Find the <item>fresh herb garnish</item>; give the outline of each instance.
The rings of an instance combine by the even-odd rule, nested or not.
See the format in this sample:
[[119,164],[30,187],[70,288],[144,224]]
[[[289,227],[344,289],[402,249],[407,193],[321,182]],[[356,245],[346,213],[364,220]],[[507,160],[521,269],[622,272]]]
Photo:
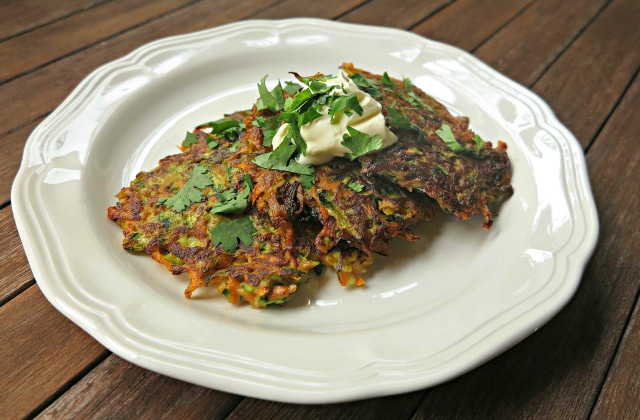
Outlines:
[[253,235],[256,231],[250,216],[240,218],[221,222],[214,227],[210,231],[213,241],[214,246],[221,244],[227,252],[235,252],[239,245],[238,241],[240,241],[246,246],[250,246],[253,241]]
[[382,99],[382,94],[379,85],[376,80],[368,79],[360,73],[355,73],[350,75],[350,79],[362,90],[366,92],[373,97],[377,99]]
[[272,141],[281,123],[278,121],[277,116],[269,117],[265,117],[260,115],[255,118],[251,125],[257,126],[261,128],[263,133],[263,145],[267,147],[272,146]]
[[226,138],[233,141],[238,139],[240,133],[244,128],[241,123],[235,120],[227,119],[219,119],[221,120],[212,121],[205,124],[212,128],[211,135],[213,135]]
[[244,190],[237,192],[232,189],[221,192],[218,196],[218,199],[210,211],[210,213],[240,213],[245,210],[248,204],[248,200],[250,196],[252,184],[249,175],[244,175]]
[[396,109],[396,103],[395,100],[388,109],[389,117],[389,122],[392,127],[409,130],[417,131],[421,133],[422,131],[420,127],[413,123]]
[[484,144],[484,140],[477,134],[474,134],[474,141],[476,144],[476,153],[480,153],[481,149],[482,148]]
[[280,81],[270,92],[266,86],[266,82],[267,75],[265,75],[258,85],[258,89],[260,96],[256,104],[258,110],[262,110],[267,109],[273,112],[277,112],[283,109],[285,100],[284,97],[284,93]]
[[435,132],[449,147],[452,151],[456,152],[460,152],[466,149],[459,143],[457,141],[450,126],[446,123],[441,125],[440,129],[436,130]]
[[314,169],[312,165],[298,163],[295,159],[295,155],[297,150],[297,146],[286,141],[283,141],[280,145],[271,152],[259,155],[254,158],[253,162],[257,165],[264,168],[291,172],[306,175],[314,174]]
[[391,79],[387,72],[384,72],[381,79],[382,84],[388,88],[395,90],[396,86],[394,82]]
[[299,176],[301,184],[302,184],[304,188],[309,189],[313,187],[315,183],[315,173],[313,174],[308,175],[306,174],[302,174]]
[[363,110],[359,103],[357,96],[354,94],[350,94],[336,97],[328,107],[328,113],[331,117],[331,123],[335,122],[335,120],[340,111],[342,111],[349,116],[349,110],[355,111],[358,115],[362,115]]
[[369,152],[381,149],[383,142],[382,138],[378,134],[371,136],[368,134],[360,131],[350,126],[347,126],[348,133],[344,134],[341,144],[351,150],[351,153],[346,156],[351,160],[352,160]]
[[207,170],[206,166],[195,165],[191,177],[174,196],[168,198],[166,197],[160,197],[158,200],[158,204],[163,204],[174,209],[174,211],[181,212],[190,207],[193,203],[200,202],[203,197],[203,193],[199,189],[213,185],[213,181]]
[[182,145],[186,147],[194,144],[197,143],[197,137],[195,133],[191,132],[187,132],[185,138],[182,143]]
[[364,185],[360,183],[355,181],[350,181],[352,182],[348,182],[347,186],[351,189],[356,192],[362,192],[364,188]]

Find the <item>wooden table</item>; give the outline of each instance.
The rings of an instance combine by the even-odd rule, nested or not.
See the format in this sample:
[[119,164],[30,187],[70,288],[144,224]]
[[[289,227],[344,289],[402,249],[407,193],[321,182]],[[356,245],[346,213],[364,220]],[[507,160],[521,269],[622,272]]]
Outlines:
[[[468,0],[446,1],[325,0],[317,3],[289,0],[238,1],[156,0],[55,0],[12,0],[0,2],[0,139],[2,146],[0,162],[0,412],[2,418],[40,417],[51,418],[357,418],[640,418],[640,229],[632,213],[640,208],[640,76],[640,3],[636,0]],[[245,19],[298,17],[307,16],[400,28],[462,48],[542,96],[579,141],[585,153],[601,224],[598,244],[575,297],[551,322],[510,350],[468,374],[435,387],[401,395],[333,405],[306,406],[270,402],[224,393],[175,380],[132,365],[110,352],[54,309],[43,296],[30,270],[13,220],[10,190],[28,134],[95,68],[155,39]]]

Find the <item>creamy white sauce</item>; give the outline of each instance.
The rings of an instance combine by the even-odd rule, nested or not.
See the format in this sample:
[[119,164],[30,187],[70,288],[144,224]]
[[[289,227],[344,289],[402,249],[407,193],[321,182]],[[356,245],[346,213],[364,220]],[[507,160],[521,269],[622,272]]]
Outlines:
[[[317,165],[326,163],[337,157],[341,157],[352,152],[342,144],[343,136],[347,131],[348,126],[372,136],[379,135],[383,140],[382,148],[385,148],[397,142],[397,136],[389,130],[385,123],[381,104],[365,92],[358,88],[356,84],[343,73],[323,82],[330,86],[343,86],[332,91],[333,95],[340,95],[355,94],[363,111],[361,116],[354,112],[348,115],[343,112],[335,115],[332,122],[328,112],[328,106],[323,106],[320,112],[323,115],[300,127],[300,132],[307,145],[306,154],[298,158],[299,163]],[[274,148],[281,144],[289,129],[289,125],[285,123],[279,129],[275,135],[272,143]]]

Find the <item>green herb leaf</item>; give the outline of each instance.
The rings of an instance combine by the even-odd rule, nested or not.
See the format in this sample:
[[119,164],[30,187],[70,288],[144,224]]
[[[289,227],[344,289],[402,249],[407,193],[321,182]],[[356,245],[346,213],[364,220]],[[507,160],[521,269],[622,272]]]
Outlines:
[[302,164],[296,161],[294,155],[297,149],[296,145],[289,142],[285,139],[274,151],[259,155],[254,158],[253,162],[257,165],[264,168],[291,172],[294,173],[306,175],[311,175],[315,173],[314,169],[312,165]]
[[315,108],[317,107],[311,106],[308,110],[303,113],[299,115],[297,123],[301,127],[306,124],[311,122],[316,119],[322,116],[322,113]]
[[381,79],[382,84],[387,87],[395,90],[396,86],[394,82],[391,79],[387,72],[384,72]]
[[285,87],[283,88],[284,92],[285,92],[290,95],[294,95],[297,92],[302,88],[302,86],[294,82],[289,81],[285,81]]
[[159,198],[158,203],[166,205],[168,207],[172,207],[174,211],[181,212],[190,207],[193,203],[200,202],[203,197],[203,193],[198,189],[213,185],[213,180],[207,171],[207,167],[198,165],[196,165],[193,170],[191,177],[174,196],[168,198],[164,197]]
[[300,181],[304,188],[309,189],[313,187],[315,183],[315,172],[314,174],[306,175],[300,175]]
[[235,252],[239,245],[239,240],[246,246],[250,246],[253,241],[253,235],[256,231],[250,216],[240,218],[221,222],[214,227],[210,231],[213,241],[214,246],[221,244],[226,251],[231,252]]
[[484,144],[484,140],[477,134],[474,134],[474,141],[476,144],[476,153],[479,153]]
[[460,152],[466,149],[459,143],[457,141],[450,126],[446,123],[441,125],[440,129],[436,130],[435,133],[448,145],[451,150],[455,152]]
[[249,175],[244,175],[244,190],[237,192],[233,190],[228,190],[224,191],[218,195],[218,199],[210,211],[210,213],[240,213],[245,210],[248,204],[248,200],[250,196],[252,184]]
[[382,147],[383,141],[379,135],[370,136],[369,134],[362,132],[348,125],[347,127],[348,134],[344,134],[341,144],[351,150],[351,153],[346,156],[351,160],[352,160],[371,151],[377,150]]
[[362,90],[363,90],[373,97],[377,99],[381,99],[382,97],[380,90],[379,84],[374,80],[368,79],[360,73],[356,73],[352,75],[351,74],[350,79]]
[[407,93],[407,97],[405,98],[412,106],[425,108],[429,110],[430,111],[435,113],[435,109],[431,106],[430,105],[423,102],[422,99],[414,92],[412,91]]
[[278,120],[276,116],[268,118],[260,115],[252,122],[252,125],[257,126],[261,128],[263,133],[263,145],[268,147],[272,145],[272,140],[280,126],[280,122]]
[[195,133],[191,132],[187,132],[186,135],[185,139],[183,140],[182,145],[185,147],[190,146],[196,143],[197,141],[197,137]]
[[388,110],[389,118],[389,122],[391,126],[397,128],[417,131],[422,132],[419,126],[413,123],[403,115],[396,109],[396,102],[394,101]]
[[412,81],[408,78],[404,77],[406,78],[403,78],[403,83],[404,89],[406,92],[410,92],[413,85]]
[[266,81],[267,75],[265,75],[258,85],[258,89],[260,97],[256,104],[258,110],[262,110],[267,109],[273,112],[277,112],[283,109],[285,100],[283,90],[279,81],[273,90],[269,91],[266,85]]
[[364,188],[364,185],[355,181],[354,181],[347,183],[347,186],[351,189],[356,192],[362,192]]
[[362,116],[363,110],[359,103],[357,96],[354,94],[347,95],[337,96],[333,102],[329,105],[328,109],[328,113],[331,117],[331,122],[334,122],[334,117],[335,119],[337,113],[341,111],[352,110],[358,114]]

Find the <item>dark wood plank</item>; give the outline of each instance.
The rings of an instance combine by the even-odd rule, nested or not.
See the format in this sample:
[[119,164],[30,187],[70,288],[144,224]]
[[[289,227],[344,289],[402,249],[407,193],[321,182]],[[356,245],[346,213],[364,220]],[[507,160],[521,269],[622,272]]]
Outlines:
[[193,385],[145,370],[115,356],[111,355],[38,415],[38,419],[82,418],[138,418],[161,419],[212,419],[223,418],[241,401],[242,397]]
[[550,103],[558,116],[576,136],[583,147],[587,146],[593,139],[634,75],[640,66],[640,32],[638,28],[638,16],[640,16],[640,2],[633,0],[615,0],[604,8],[595,20],[534,86],[534,90]]
[[[587,155],[587,162],[592,172],[597,174],[598,179],[594,181],[594,191],[599,199],[602,223],[601,248],[605,258],[599,258],[600,264],[596,274],[607,281],[613,283],[610,287],[619,287],[615,283],[628,282],[626,294],[621,302],[613,301],[609,303],[610,311],[615,311],[618,304],[635,298],[640,277],[640,263],[636,246],[640,241],[640,231],[634,212],[628,210],[640,208],[640,194],[638,194],[637,181],[633,181],[640,168],[640,154],[637,147],[637,135],[640,125],[638,114],[640,107],[640,76],[636,76],[635,80]],[[593,418],[602,419],[625,419],[640,418],[640,305],[636,300],[636,306],[632,316],[632,320],[621,343],[613,365],[598,399]]]
[[85,0],[80,2],[76,0],[61,0],[44,2],[40,0],[4,0],[0,5],[0,40],[29,30],[76,13],[86,10],[108,0]]
[[3,238],[0,242],[0,276],[0,305],[2,305],[21,290],[25,288],[29,282],[33,281],[33,275],[29,267],[21,242],[19,238],[13,218],[11,207],[8,206],[0,210],[0,238]]
[[5,80],[47,63],[81,48],[94,44],[102,39],[177,9],[189,3],[192,0],[157,0],[153,2],[141,2],[137,0],[122,0],[103,4],[83,12],[42,27],[0,43],[0,56],[8,58],[0,68],[0,83]]
[[105,356],[106,350],[91,337],[57,311],[43,296],[38,287],[34,285],[0,308],[0,336],[2,340],[0,347],[0,393],[0,412],[13,418],[21,418],[29,414],[52,397],[69,382],[79,375],[94,361]]
[[10,196],[12,184],[21,162],[25,144],[29,135],[42,119],[37,119],[36,121],[20,129],[0,137],[0,147],[3,151],[0,155],[0,204],[6,203],[10,200]]
[[345,15],[340,20],[356,23],[394,27],[403,29],[408,28],[423,20],[442,7],[450,3],[449,0],[428,1],[418,0],[403,1],[401,8],[399,4],[385,0],[373,0]]
[[423,396],[423,392],[419,391],[411,393],[339,404],[319,405],[299,405],[278,403],[248,398],[243,400],[227,419],[232,420],[241,420],[249,418],[256,418],[254,413],[260,413],[259,417],[273,420],[280,419],[284,420],[293,419],[317,420],[330,419],[347,419],[351,420],[360,419],[403,419],[410,418]]
[[490,64],[497,70],[527,86],[533,84],[550,65],[574,40],[577,36],[601,10],[606,4],[608,0],[578,0],[569,2],[553,0],[541,0],[534,3],[511,21],[495,35],[480,46],[474,53],[477,57]]
[[[209,2],[201,2],[158,19],[100,43],[79,53],[63,59],[0,86],[0,101],[5,105],[0,116],[1,135],[23,126],[48,113],[57,106],[88,73],[105,63],[120,57],[134,49],[151,41],[167,36],[180,34],[219,25],[248,17],[260,11],[250,2],[239,2],[235,0],[222,0],[213,8]],[[261,1],[263,9],[277,1],[276,0]]]
[[620,419],[640,419],[640,373],[639,369],[640,363],[640,305],[636,305],[631,323],[622,343],[622,348],[616,354],[616,359],[611,372],[603,387],[593,414],[591,418],[595,420]]
[[459,0],[437,13],[429,19],[413,28],[412,31],[431,39],[438,40],[461,48],[470,51],[476,48],[508,22],[524,10],[533,0],[510,1],[496,0]]
[[321,2],[292,0],[284,0],[252,16],[252,18],[261,19],[278,19],[300,17],[310,17],[332,19],[364,3],[364,0],[326,0]]

